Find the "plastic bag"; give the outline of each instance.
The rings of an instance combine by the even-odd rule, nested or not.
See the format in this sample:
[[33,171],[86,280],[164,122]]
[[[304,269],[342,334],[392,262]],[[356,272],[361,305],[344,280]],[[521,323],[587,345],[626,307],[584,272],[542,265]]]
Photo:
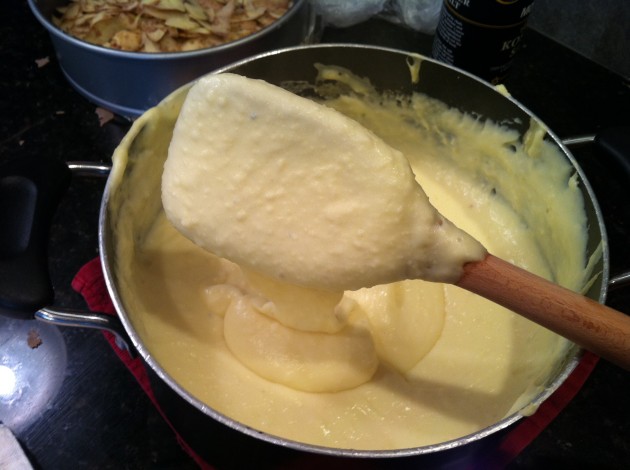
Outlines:
[[391,6],[394,11],[396,16],[406,25],[415,30],[425,33],[430,34],[434,33],[437,26],[442,5],[442,0],[395,0]]
[[364,21],[381,12],[388,0],[310,0],[314,6],[316,11],[322,18],[325,24],[329,24],[338,27],[347,27]]
[[374,16],[378,15],[390,21],[403,24],[417,31],[430,34],[435,32],[443,0],[310,0],[325,24],[337,27],[347,27],[365,21]]

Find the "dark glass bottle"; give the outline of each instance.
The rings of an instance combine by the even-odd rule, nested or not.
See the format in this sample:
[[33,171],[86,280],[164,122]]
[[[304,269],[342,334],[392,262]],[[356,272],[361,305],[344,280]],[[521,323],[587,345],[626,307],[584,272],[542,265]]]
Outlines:
[[444,0],[433,44],[433,57],[445,63],[457,66],[493,83],[500,83],[506,76],[520,44],[522,33],[533,4],[533,0]]

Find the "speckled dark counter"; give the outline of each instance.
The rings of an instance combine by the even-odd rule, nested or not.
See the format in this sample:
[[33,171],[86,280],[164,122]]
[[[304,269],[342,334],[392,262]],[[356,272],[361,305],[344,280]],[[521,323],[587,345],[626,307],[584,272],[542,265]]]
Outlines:
[[[196,467],[179,446],[172,433],[97,330],[62,329],[67,355],[61,389],[28,427],[15,432],[36,469],[113,468],[192,468]],[[129,123],[115,120],[101,126],[94,106],[72,90],[60,72],[47,34],[32,16],[24,0],[5,0],[0,24],[0,162],[29,155],[107,162]],[[630,83],[534,32],[529,31],[506,84],[513,95],[563,137],[591,133],[611,125],[630,124]],[[515,460],[509,468],[627,468],[630,461],[630,373],[601,360],[580,393],[556,420]],[[83,300],[69,287],[76,270],[97,255],[97,218],[104,180],[75,178],[54,220],[50,244],[50,265],[58,306],[84,308]],[[626,244],[630,236],[629,175],[621,174],[590,147],[575,151],[601,203],[611,239],[611,269],[613,275],[630,269],[630,251]],[[369,43],[428,53],[432,39],[378,19],[352,28],[324,31],[322,41]],[[610,292],[608,304],[630,313],[630,293],[627,289]],[[0,319],[0,356],[5,339],[4,320]]]

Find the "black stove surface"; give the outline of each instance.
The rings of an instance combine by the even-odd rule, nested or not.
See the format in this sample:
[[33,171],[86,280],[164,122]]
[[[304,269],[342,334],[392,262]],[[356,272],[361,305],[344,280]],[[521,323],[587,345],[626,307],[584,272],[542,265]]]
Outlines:
[[[26,323],[0,318],[0,364],[5,364],[13,353],[24,369],[31,367],[36,376],[18,397],[9,394],[10,385],[0,369],[0,405],[7,406],[11,400],[29,400],[26,412],[4,418],[5,424],[12,429],[36,469],[105,468],[196,468],[192,460],[182,451],[173,434],[99,331],[69,328],[57,329],[34,322]],[[62,75],[46,32],[36,21],[23,0],[7,0],[0,18],[0,162],[30,156],[109,162],[113,150],[129,127],[125,120],[113,120],[101,126],[95,107],[72,89]],[[595,133],[612,126],[630,123],[630,82],[532,31],[526,31],[524,44],[506,84],[511,93],[561,137]],[[625,469],[630,461],[630,373],[602,360],[572,403],[554,421],[509,467],[513,469],[561,467]],[[85,308],[82,298],[69,287],[73,276],[84,263],[97,256],[97,217],[105,180],[75,178],[55,217],[49,246],[50,266],[56,293],[55,306]],[[594,146],[588,145],[573,150],[596,193],[606,222],[610,243],[612,276],[630,270],[630,250],[626,247],[630,234],[630,175],[623,173]],[[431,38],[376,19],[348,29],[325,29],[322,41],[374,44],[430,54]],[[30,332],[32,326],[39,329],[54,364],[43,364],[34,356],[45,349],[33,349],[12,339]],[[630,288],[611,291],[607,304],[630,314]],[[379,462],[386,469],[392,462]],[[38,387],[39,381],[52,385]]]

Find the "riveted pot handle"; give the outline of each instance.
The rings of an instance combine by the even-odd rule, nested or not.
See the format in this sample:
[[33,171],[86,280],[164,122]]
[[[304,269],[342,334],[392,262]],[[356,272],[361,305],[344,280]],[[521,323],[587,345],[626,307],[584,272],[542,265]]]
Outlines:
[[71,172],[65,163],[57,159],[29,157],[17,159],[7,162],[0,167],[0,314],[16,318],[33,318],[33,313],[38,309],[52,302],[54,295],[48,269],[47,250],[51,223],[58,204],[70,184]]
[[623,172],[626,176],[630,177],[630,126],[619,126],[605,129],[600,131],[596,134],[592,134],[570,137],[562,140],[563,144],[569,147],[593,143],[599,148],[604,151],[612,163],[618,167],[619,171]]
[[[602,130],[595,134],[584,135],[567,138],[562,140],[563,144],[569,147],[578,146],[586,144],[594,144],[605,153],[617,170],[630,178],[630,126],[618,126]],[[630,286],[630,271],[610,278],[607,289],[612,290]]]
[[116,316],[99,313],[49,307],[45,307],[36,311],[34,316],[38,320],[58,326],[66,326],[97,329],[110,332],[114,335],[116,344],[119,348],[127,351],[134,356],[134,353],[130,346],[130,341],[118,317]]

